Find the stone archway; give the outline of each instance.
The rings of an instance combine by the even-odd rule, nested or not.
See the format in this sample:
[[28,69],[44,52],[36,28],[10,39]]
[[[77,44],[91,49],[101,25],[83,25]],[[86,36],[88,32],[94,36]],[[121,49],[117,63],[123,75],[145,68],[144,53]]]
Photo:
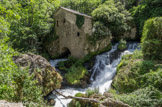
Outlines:
[[62,48],[61,52],[61,56],[63,57],[67,57],[72,54],[71,53],[70,49],[67,48],[67,47],[63,47],[65,48]]

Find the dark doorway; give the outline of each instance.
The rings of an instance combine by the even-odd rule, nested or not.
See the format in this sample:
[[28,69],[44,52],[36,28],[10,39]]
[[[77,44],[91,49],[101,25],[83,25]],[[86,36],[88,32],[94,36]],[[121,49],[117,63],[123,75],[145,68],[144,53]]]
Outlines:
[[57,27],[59,27],[59,21],[57,19]]
[[77,32],[77,36],[79,37],[80,36],[80,32]]
[[61,58],[62,57],[67,57],[71,55],[71,54],[70,50],[66,47],[65,46],[62,50]]

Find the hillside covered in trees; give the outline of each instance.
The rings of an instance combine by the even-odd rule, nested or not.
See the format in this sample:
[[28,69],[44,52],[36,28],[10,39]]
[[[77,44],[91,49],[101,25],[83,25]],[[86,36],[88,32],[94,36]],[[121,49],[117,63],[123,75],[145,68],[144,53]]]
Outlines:
[[[50,106],[51,102],[45,98],[55,89],[64,88],[64,85],[76,88],[83,88],[88,87],[91,83],[91,79],[92,73],[88,71],[93,67],[95,56],[104,52],[110,51],[114,42],[118,42],[118,51],[122,52],[127,49],[127,41],[140,42],[140,49],[136,50],[133,54],[124,55],[117,67],[117,73],[113,80],[111,89],[102,96],[97,89],[87,90],[86,93],[78,93],[74,96],[90,99],[97,99],[97,103],[73,99],[68,106],[71,107],[94,107],[107,106],[117,107],[119,103],[114,101],[119,101],[125,104],[125,107],[129,106],[136,107],[162,107],[162,0],[0,0],[0,100],[5,100],[9,102],[22,102],[24,106],[41,106],[43,107]],[[58,55],[52,56],[49,52],[47,46],[62,37],[56,34],[55,27],[57,24],[54,15],[60,7],[68,8],[88,15],[92,17],[92,35],[86,38],[90,44],[89,48],[96,46],[101,47],[102,42],[107,41],[103,48],[90,52],[82,58],[75,58],[69,54],[65,55]],[[63,57],[68,60],[58,63],[57,69],[51,66],[49,62],[50,59],[62,58]],[[82,27],[84,23],[84,19],[80,17],[75,24]],[[116,102],[109,105],[109,101]],[[55,101],[51,100],[53,105]],[[111,98],[107,101],[106,103],[107,98]]]

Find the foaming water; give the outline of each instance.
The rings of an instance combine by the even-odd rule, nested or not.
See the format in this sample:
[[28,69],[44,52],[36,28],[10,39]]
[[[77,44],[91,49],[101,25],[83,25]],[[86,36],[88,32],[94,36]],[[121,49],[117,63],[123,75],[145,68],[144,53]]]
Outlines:
[[[87,88],[81,89],[75,88],[71,88],[69,87],[65,89],[57,90],[63,94],[63,95],[68,96],[68,95],[73,96],[77,93],[85,93],[88,88],[92,89],[97,88],[99,88],[99,92],[102,94],[110,89],[111,85],[111,84],[116,73],[116,69],[118,64],[119,64],[121,59],[123,55],[127,54],[131,54],[133,53],[135,49],[139,49],[139,43],[128,43],[127,45],[128,49],[123,52],[121,52],[117,51],[117,46],[118,44],[113,45],[111,50],[108,52],[106,52],[96,56],[95,64],[94,65],[90,71],[92,73],[91,78],[90,78],[92,82],[90,86]],[[58,97],[54,99],[56,102],[55,107],[67,107],[68,103],[72,100],[70,99],[64,99],[62,96],[56,95]],[[66,59],[61,59],[57,60],[52,60],[50,61],[51,65],[56,66],[58,62],[68,60]]]

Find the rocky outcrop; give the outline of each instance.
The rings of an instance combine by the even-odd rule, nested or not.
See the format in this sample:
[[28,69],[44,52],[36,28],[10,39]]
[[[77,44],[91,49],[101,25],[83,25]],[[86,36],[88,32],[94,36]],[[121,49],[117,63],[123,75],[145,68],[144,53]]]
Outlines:
[[38,55],[32,54],[25,54],[18,56],[14,56],[13,59],[16,64],[23,69],[27,68],[28,66],[29,68],[29,73],[32,74],[34,73],[35,79],[38,80],[39,85],[43,87],[43,94],[46,95],[52,91],[56,88],[60,88],[62,80],[62,78],[59,73],[56,72],[55,68],[52,67],[48,61],[44,58]]
[[47,51],[51,57],[52,58],[58,57],[59,55],[58,51],[59,49],[59,39],[56,40],[50,43],[47,43],[45,46]]
[[105,37],[107,38],[103,39],[96,41],[97,42],[93,45],[89,43],[88,42],[85,46],[85,53],[87,54],[91,52],[94,52],[99,51],[105,48],[111,44],[111,39],[113,38],[109,37]]
[[129,105],[124,103],[120,101],[113,100],[112,98],[106,98],[100,105],[100,107],[131,107]]
[[0,100],[0,107],[24,107],[22,103],[14,103],[8,102],[4,100]]

